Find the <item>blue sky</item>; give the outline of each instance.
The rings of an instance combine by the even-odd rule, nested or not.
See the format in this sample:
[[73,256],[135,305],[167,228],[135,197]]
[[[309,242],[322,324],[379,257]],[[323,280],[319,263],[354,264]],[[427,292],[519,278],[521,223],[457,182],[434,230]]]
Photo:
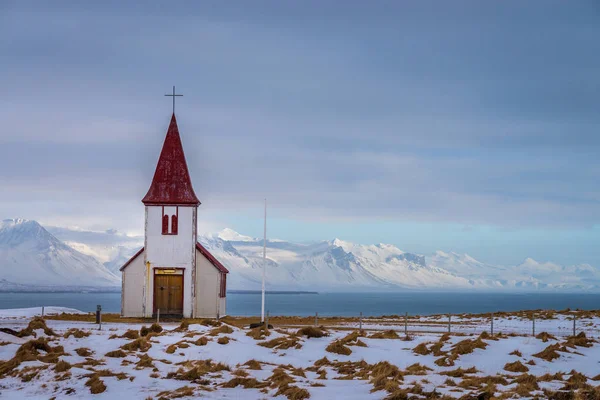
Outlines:
[[210,231],[226,227],[260,237],[262,230],[262,198],[269,198],[270,234],[292,240],[342,239],[364,243],[390,242],[405,250],[424,253],[440,250],[463,252],[490,263],[515,264],[527,257],[564,263],[590,263],[600,267],[600,160],[600,4],[596,1],[482,1],[450,2],[351,1],[163,2],[0,2],[0,121],[0,180],[2,188],[0,216],[36,219],[49,224],[140,232],[143,226],[142,198],[148,187],[170,117],[171,100],[162,96],[175,84],[184,96],[177,104],[177,116],[196,192],[201,199],[200,230]]

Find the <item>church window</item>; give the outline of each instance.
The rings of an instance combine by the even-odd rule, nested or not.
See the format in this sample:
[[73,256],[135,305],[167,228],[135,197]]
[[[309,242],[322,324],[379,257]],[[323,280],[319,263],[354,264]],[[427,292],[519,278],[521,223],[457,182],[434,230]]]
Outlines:
[[223,298],[226,297],[226,278],[227,274],[225,273],[221,273],[220,288],[219,297]]
[[171,234],[176,235],[178,234],[178,220],[177,215],[172,215],[171,222]]
[[169,220],[169,219],[168,215],[163,215],[162,220],[162,234],[165,235],[169,234],[168,230]]

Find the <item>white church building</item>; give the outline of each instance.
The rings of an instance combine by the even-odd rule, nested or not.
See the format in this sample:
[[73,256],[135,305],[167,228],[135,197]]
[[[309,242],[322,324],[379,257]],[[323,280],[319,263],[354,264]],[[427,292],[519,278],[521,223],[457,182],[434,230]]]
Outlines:
[[150,188],[142,201],[145,207],[145,246],[121,267],[122,277],[122,290],[121,313],[122,317],[152,317],[158,314],[180,316],[187,318],[217,318],[226,315],[226,278],[229,271],[197,241],[197,214],[200,203],[193,189],[175,116],[173,113]]

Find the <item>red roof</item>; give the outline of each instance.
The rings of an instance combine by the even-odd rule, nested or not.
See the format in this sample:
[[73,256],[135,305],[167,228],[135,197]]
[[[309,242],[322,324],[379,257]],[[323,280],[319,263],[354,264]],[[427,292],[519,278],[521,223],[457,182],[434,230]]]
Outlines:
[[198,249],[209,261],[214,266],[221,272],[224,273],[229,273],[228,269],[221,264],[209,251],[198,242],[196,244],[197,251]]
[[[229,273],[228,269],[221,264],[209,251],[198,242],[196,244],[196,249],[202,253],[216,269],[223,273]],[[122,271],[134,260],[144,252],[144,246],[139,251],[128,260],[119,270]]]
[[145,205],[199,205],[200,203],[193,189],[175,116],[173,113],[170,123],[152,182],[150,187],[146,195],[142,201]]

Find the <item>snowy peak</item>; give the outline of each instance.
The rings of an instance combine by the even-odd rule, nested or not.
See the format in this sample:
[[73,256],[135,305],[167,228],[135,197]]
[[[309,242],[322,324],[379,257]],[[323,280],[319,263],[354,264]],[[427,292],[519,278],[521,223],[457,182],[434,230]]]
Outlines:
[[219,238],[226,241],[237,242],[253,242],[258,240],[258,239],[243,235],[229,228],[225,228],[216,235]]

